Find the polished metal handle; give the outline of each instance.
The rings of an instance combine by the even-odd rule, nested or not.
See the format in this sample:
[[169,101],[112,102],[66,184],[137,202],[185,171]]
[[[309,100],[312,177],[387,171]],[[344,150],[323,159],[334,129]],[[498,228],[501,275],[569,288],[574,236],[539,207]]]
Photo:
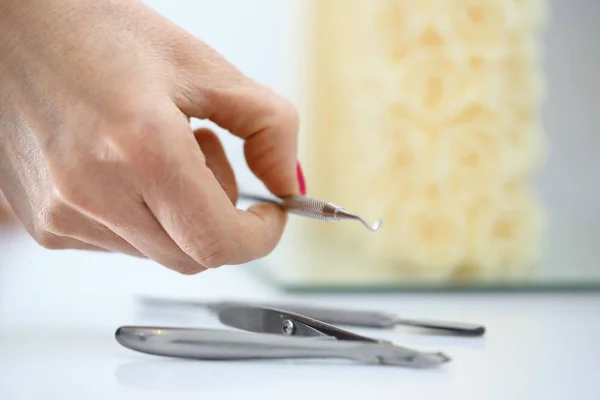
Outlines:
[[384,222],[380,219],[372,223],[367,222],[365,219],[358,215],[350,212],[339,206],[332,203],[303,196],[291,196],[279,198],[271,198],[254,195],[241,192],[238,196],[242,199],[264,202],[270,202],[279,205],[291,214],[322,221],[329,222],[335,222],[349,220],[358,221],[368,229],[374,232],[378,230]]
[[[391,329],[398,325],[410,326],[446,332],[450,334],[475,337],[484,335],[486,330],[483,325],[465,322],[447,321],[439,321],[419,319],[402,318],[390,313],[368,310],[315,306],[299,304],[268,302],[258,302],[252,304],[286,310],[307,316],[329,324],[371,328]],[[207,308],[217,313],[220,308],[234,305],[248,305],[248,302],[226,301],[205,302],[190,300],[181,300],[161,298],[143,297],[142,302],[151,306],[196,307]]]
[[447,332],[451,334],[465,336],[482,336],[485,332],[485,327],[481,325],[465,322],[439,321],[419,319],[400,318],[390,313],[378,312],[378,311],[329,308],[325,307],[315,307],[307,305],[283,304],[272,304],[262,304],[262,305],[281,309],[304,315],[323,322],[334,325],[341,325],[371,328],[380,328],[387,329],[392,328],[398,325],[402,325]]
[[398,365],[416,367],[430,367],[448,362],[449,358],[441,353],[425,353],[389,344],[367,343],[316,337],[295,337],[224,330],[127,326],[122,326],[115,333],[116,340],[126,348],[148,354],[172,357],[212,360],[277,359],[300,358],[335,358],[352,360],[369,364]]
[[117,341],[122,345],[130,349],[149,354],[185,358],[219,360],[282,358],[331,357],[340,357],[339,346],[334,348],[328,344],[329,340],[323,340],[312,338],[292,338],[284,336],[266,335],[235,331],[206,329],[168,328],[125,326],[119,328],[115,335]]

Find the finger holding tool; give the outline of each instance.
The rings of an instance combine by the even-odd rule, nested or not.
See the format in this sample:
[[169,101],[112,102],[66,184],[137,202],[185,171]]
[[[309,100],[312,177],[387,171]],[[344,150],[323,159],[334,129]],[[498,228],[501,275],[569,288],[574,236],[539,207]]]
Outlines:
[[341,207],[332,203],[303,196],[291,196],[274,199],[245,193],[239,193],[240,199],[263,202],[268,202],[276,204],[283,208],[288,212],[292,214],[326,222],[335,222],[351,220],[358,221],[371,231],[378,231],[384,222],[380,219],[373,223],[369,223],[362,217],[356,214],[352,213]]

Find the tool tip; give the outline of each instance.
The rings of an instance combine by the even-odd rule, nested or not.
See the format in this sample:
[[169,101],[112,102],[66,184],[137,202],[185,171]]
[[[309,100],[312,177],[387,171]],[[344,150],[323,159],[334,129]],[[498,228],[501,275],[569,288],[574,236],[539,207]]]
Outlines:
[[362,224],[370,230],[374,232],[378,231],[383,223],[383,221],[384,220],[380,219],[375,222],[376,223],[370,224],[362,218],[358,217],[358,218]]
[[338,208],[335,212],[335,218],[338,220],[349,219],[358,221],[362,224],[368,229],[374,232],[380,229],[380,228],[383,223],[382,219],[377,220],[376,222],[372,224],[368,223],[365,219],[358,215],[353,213],[351,213],[342,208]]
[[381,219],[377,220],[370,228],[372,231],[378,231],[382,225],[383,224],[383,220]]
[[348,215],[357,220],[361,222],[365,227],[373,232],[378,231],[383,223],[383,220],[381,219],[378,220],[372,224],[370,224],[363,218],[355,214],[348,214]]
[[440,352],[436,352],[438,353],[433,353],[421,354],[414,359],[414,366],[424,368],[432,367],[440,365],[445,364],[451,361],[451,358],[445,354]]

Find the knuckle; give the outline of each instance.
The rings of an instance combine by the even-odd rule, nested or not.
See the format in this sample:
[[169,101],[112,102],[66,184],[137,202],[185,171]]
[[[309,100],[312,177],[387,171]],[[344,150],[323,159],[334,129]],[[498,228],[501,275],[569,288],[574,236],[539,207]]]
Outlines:
[[152,178],[158,172],[163,172],[168,171],[170,167],[168,158],[165,149],[169,147],[168,140],[168,135],[164,134],[170,129],[165,119],[159,116],[152,116],[143,120],[135,129],[135,134],[131,135],[134,140],[129,140],[121,151],[126,162],[136,173],[142,177]]
[[179,266],[173,269],[183,275],[189,276],[198,274],[206,270],[207,269],[197,264],[193,264],[195,265],[189,265]]
[[277,114],[281,125],[287,128],[283,130],[295,136],[299,126],[299,113],[296,107],[293,103],[288,100],[283,100],[278,104]]
[[36,230],[34,238],[39,245],[46,249],[51,250],[57,250],[65,248],[61,244],[60,238],[51,233],[47,231],[41,230]]
[[58,174],[54,176],[53,183],[53,187],[48,200],[48,211],[51,211],[54,215],[66,209],[68,205],[72,205],[85,206],[85,198],[84,194],[85,188],[78,179],[73,179],[72,177],[68,177],[63,174]]
[[187,256],[181,257],[174,257],[165,262],[164,266],[179,273],[183,275],[194,275],[203,272],[206,268],[194,260]]
[[[100,135],[99,143],[96,147],[95,155],[97,160],[105,164],[136,164],[140,161],[145,161],[144,157],[148,141],[156,137],[156,133],[161,129],[158,125],[156,113],[144,111],[144,106],[131,106],[136,103],[131,99],[119,101],[122,105],[120,110],[111,116],[110,121],[107,127]],[[145,104],[144,99],[141,104]]]
[[196,253],[194,258],[202,265],[206,268],[212,269],[213,268],[217,268],[227,264],[232,259],[232,255],[235,250],[231,242],[220,240],[204,246]]
[[39,231],[42,236],[49,236],[45,234],[53,234],[60,235],[67,234],[66,227],[66,215],[69,207],[63,193],[56,192],[51,196],[47,202],[47,206],[40,211],[35,222],[36,231]]

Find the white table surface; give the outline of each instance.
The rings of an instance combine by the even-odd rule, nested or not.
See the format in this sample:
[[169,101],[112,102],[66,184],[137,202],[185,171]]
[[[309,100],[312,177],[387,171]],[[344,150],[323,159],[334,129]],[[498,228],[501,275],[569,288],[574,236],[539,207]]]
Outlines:
[[[76,252],[53,252],[41,249],[28,237],[0,232],[0,399],[152,399],[225,399],[230,398],[251,399],[282,398],[287,399],[326,398],[343,395],[347,399],[393,398],[420,399],[600,399],[600,294],[565,295],[533,294],[417,294],[288,296],[244,271],[244,267],[228,267],[191,277],[182,276],[146,261],[111,255]],[[251,362],[201,362],[162,358],[136,353],[122,347],[114,340],[114,329],[123,324],[162,324],[219,327],[209,314],[139,315],[134,306],[135,294],[144,294],[215,299],[299,300],[321,304],[383,309],[409,316],[476,321],[486,325],[489,331],[484,338],[455,338],[398,330],[394,332],[366,331],[361,332],[388,338],[404,345],[447,352],[454,360],[441,369],[417,371],[403,368],[367,366],[343,362],[277,361]]]

